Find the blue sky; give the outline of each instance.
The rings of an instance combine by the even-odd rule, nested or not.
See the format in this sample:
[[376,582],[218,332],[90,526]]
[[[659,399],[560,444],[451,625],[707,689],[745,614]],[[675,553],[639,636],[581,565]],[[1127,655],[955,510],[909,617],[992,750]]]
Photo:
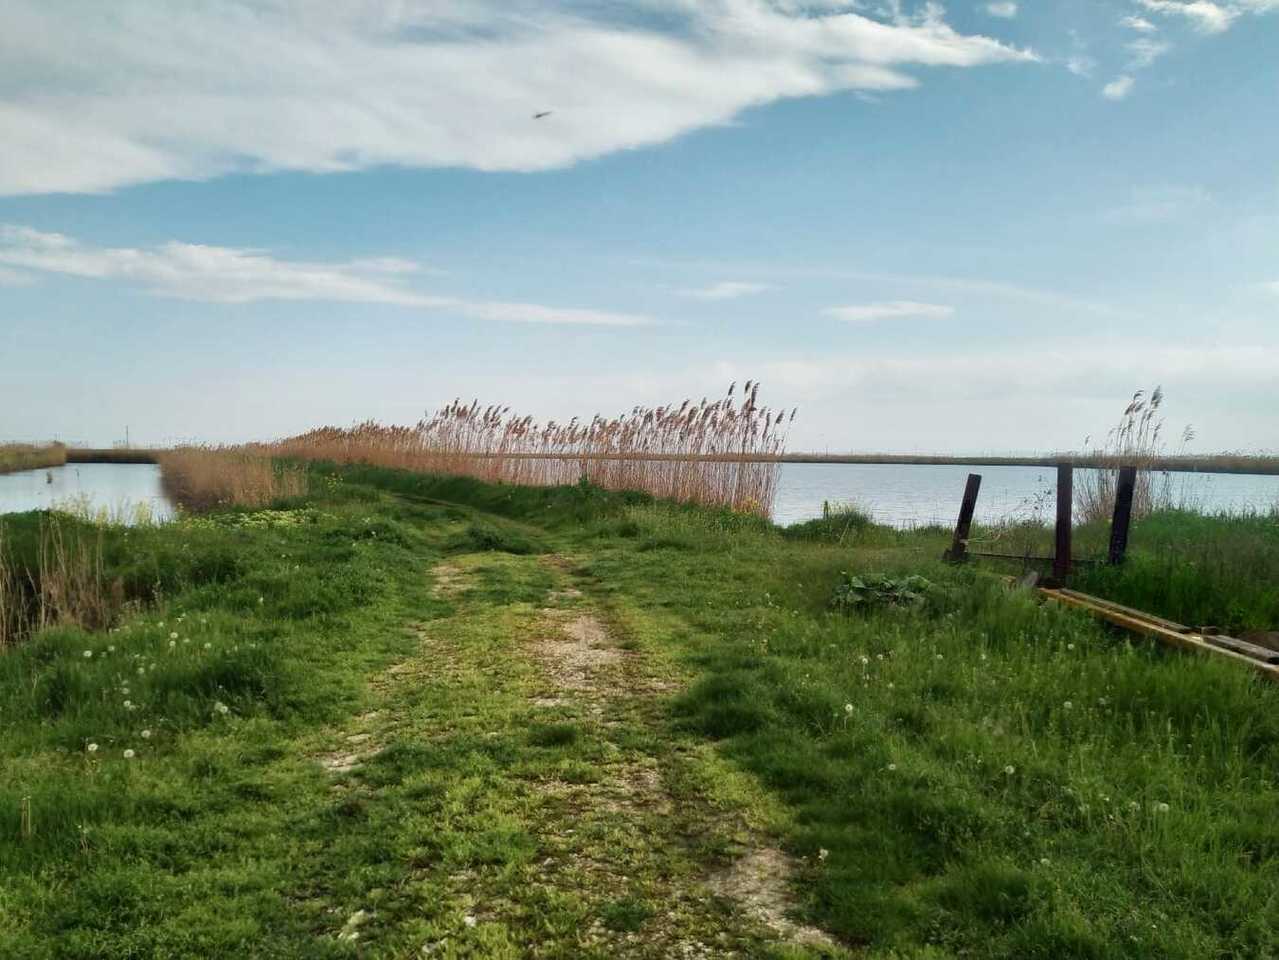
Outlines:
[[218,5],[7,0],[0,24],[0,439],[113,439],[237,441],[368,418],[407,423],[458,395],[559,419],[720,393],[732,379],[761,378],[770,404],[799,407],[791,449],[987,451],[1064,449],[1105,430],[1135,388],[1164,384],[1171,431],[1193,423],[1196,449],[1277,449],[1279,441],[1279,0],[1097,0],[933,4],[820,0],[355,2],[325,7],[274,0],[231,0]]

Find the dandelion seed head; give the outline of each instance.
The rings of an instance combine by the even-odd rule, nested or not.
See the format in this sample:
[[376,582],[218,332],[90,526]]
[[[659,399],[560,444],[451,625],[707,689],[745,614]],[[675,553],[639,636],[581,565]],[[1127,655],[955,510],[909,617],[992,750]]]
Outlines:
[[86,748],[89,753],[97,752],[98,748],[98,743],[89,743]]
[[1161,802],[1156,805],[1155,810],[1159,813],[1165,813],[1169,812],[1171,808],[1169,804],[1165,802]]
[[152,734],[151,730],[145,729],[140,732],[140,736],[144,739],[149,739]]
[[90,658],[93,656],[93,652],[90,650],[85,650],[82,655],[86,658]]
[[1015,773],[1015,766],[1009,764],[1004,767],[1004,773],[1010,776]]
[[890,771],[896,771],[898,766],[894,763],[889,763],[886,768]]
[[169,636],[170,641],[178,639],[179,634],[176,632],[170,632]]
[[125,749],[123,752],[123,757],[126,759],[133,759],[135,756],[135,751],[132,749]]

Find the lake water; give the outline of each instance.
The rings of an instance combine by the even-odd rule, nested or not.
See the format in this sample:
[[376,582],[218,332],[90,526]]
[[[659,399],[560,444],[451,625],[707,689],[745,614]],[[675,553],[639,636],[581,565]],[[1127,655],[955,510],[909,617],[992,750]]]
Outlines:
[[53,507],[84,504],[93,514],[105,509],[109,515],[127,522],[134,517],[138,507],[143,504],[153,521],[167,520],[173,516],[174,508],[161,489],[159,466],[152,464],[127,464],[83,463],[0,475],[0,514],[48,509]]
[[[1054,468],[1007,466],[834,464],[783,464],[774,513],[775,522],[786,524],[821,516],[823,502],[854,502],[881,523],[902,527],[936,523],[953,526],[968,473],[976,472],[984,476],[975,517],[984,522],[1036,517],[1050,523],[1054,514],[1055,472]],[[152,464],[110,464],[88,463],[0,475],[0,513],[29,511],[82,502],[95,512],[105,508],[111,515],[128,519],[139,504],[145,504],[153,520],[172,518],[175,509],[161,489],[159,468]],[[1220,474],[1172,474],[1175,497],[1204,511],[1266,509],[1279,505],[1279,477]]]
[[[879,522],[903,528],[931,523],[954,526],[968,473],[979,473],[983,477],[975,515],[978,521],[991,522],[1016,518],[1033,519],[1039,501],[1039,518],[1050,524],[1055,516],[1055,467],[865,464],[783,464],[773,519],[781,525],[821,516],[823,501],[855,503]],[[1174,499],[1206,512],[1266,510],[1279,506],[1279,476],[1191,473],[1171,474]],[[1081,469],[1076,472],[1075,486],[1080,484]]]

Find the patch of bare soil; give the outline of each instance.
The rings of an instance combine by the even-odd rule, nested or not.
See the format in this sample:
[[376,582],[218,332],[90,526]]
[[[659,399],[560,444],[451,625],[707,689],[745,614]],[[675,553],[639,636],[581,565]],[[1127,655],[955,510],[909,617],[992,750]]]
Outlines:
[[623,652],[615,644],[606,626],[591,613],[582,613],[568,620],[548,616],[533,646],[533,654],[541,664],[547,679],[556,691],[573,691],[590,696],[601,694],[606,686],[606,674],[623,660]]
[[831,937],[819,929],[793,921],[788,917],[797,907],[790,890],[790,880],[795,868],[793,859],[777,849],[765,847],[753,850],[741,857],[725,870],[713,876],[707,884],[715,894],[738,903],[746,913],[772,930],[781,938],[794,943],[832,948],[838,946]]
[[432,566],[431,573],[433,582],[432,589],[432,594],[438,598],[452,598],[461,593],[464,587],[466,578],[466,571],[455,564],[445,561]]

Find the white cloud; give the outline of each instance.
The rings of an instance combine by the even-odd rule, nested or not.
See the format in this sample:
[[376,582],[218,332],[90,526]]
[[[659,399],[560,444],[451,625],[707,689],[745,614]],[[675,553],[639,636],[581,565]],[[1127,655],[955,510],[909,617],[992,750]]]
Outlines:
[[1066,67],[1068,71],[1077,76],[1086,77],[1090,77],[1097,66],[1097,61],[1091,56],[1084,54],[1075,54],[1066,59]]
[[1131,93],[1135,81],[1131,76],[1122,75],[1108,83],[1102,88],[1102,94],[1106,99],[1115,100],[1121,100],[1125,98]]
[[678,291],[681,295],[707,301],[729,300],[757,294],[773,289],[771,285],[759,283],[739,281],[723,281],[702,288],[688,289]]
[[827,316],[855,323],[872,323],[882,320],[911,318],[930,319],[944,319],[953,316],[955,311],[952,306],[911,301],[885,301],[858,305],[835,306],[824,309],[822,313]]
[[1010,19],[1016,17],[1018,10],[1018,3],[1007,0],[997,0],[997,2],[990,2],[985,5],[985,10],[989,15],[1000,18]]
[[148,249],[100,247],[83,244],[68,236],[0,223],[0,265],[97,280],[116,279],[135,282],[154,295],[203,302],[235,304],[266,300],[378,303],[449,312],[477,319],[536,323],[629,326],[652,322],[649,318],[631,314],[523,303],[476,301],[422,293],[404,284],[404,277],[420,271],[417,263],[395,258],[329,263],[279,260],[262,251],[175,242]]
[[1149,67],[1159,58],[1171,50],[1171,44],[1154,40],[1149,38],[1139,38],[1127,44],[1126,48],[1131,55],[1128,69],[1137,70]]
[[1120,24],[1125,27],[1132,30],[1143,33],[1148,33],[1157,32],[1158,27],[1146,18],[1139,16],[1126,16],[1121,19]]
[[1164,15],[1180,16],[1191,22],[1199,30],[1206,33],[1218,33],[1227,30],[1233,22],[1245,10],[1245,5],[1232,3],[1223,5],[1205,0],[1138,0],[1146,10]]
[[878,20],[849,10],[849,4],[797,5],[786,0],[645,0],[638,8],[567,0],[469,0],[464,5],[420,0],[357,0],[328,4],[301,4],[269,0],[225,0],[216,4],[157,5],[151,0],[6,0],[0,50],[0,194],[101,191],[158,179],[211,177],[230,172],[355,170],[381,164],[517,171],[548,170],[620,150],[660,143],[692,130],[729,122],[745,109],[778,100],[854,90],[885,91],[916,87],[910,67],[965,67],[1035,59],[1034,55],[984,36],[957,33],[930,3],[919,17]]

